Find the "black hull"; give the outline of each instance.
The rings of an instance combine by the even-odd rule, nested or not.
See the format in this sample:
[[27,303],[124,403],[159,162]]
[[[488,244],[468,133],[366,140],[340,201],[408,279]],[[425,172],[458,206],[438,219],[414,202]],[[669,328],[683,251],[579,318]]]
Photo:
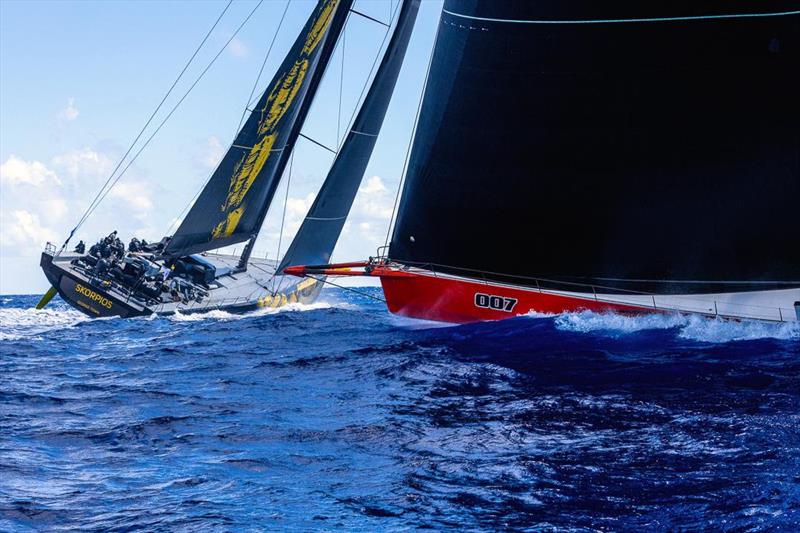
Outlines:
[[183,314],[195,314],[218,310],[234,313],[243,313],[266,307],[280,307],[289,303],[309,303],[315,301],[322,287],[322,282],[302,283],[289,286],[275,295],[253,294],[249,297],[230,298],[230,303],[215,304],[213,298],[205,305],[147,305],[130,298],[125,298],[104,282],[86,277],[75,271],[55,263],[53,255],[46,252],[42,254],[40,264],[50,284],[57,289],[59,296],[68,304],[92,318],[107,318],[111,317],[130,318],[139,316]]
[[53,255],[42,253],[40,264],[48,280],[57,290],[59,295],[64,301],[80,311],[93,318],[99,318],[119,316],[125,318],[152,314],[152,310],[146,307],[134,306],[119,299],[97,284],[89,280],[70,273],[53,264]]

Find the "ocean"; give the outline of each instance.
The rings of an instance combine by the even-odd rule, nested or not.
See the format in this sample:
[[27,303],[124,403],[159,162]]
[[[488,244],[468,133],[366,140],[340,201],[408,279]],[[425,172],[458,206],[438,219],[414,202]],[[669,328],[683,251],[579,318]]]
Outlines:
[[372,287],[367,295],[327,288],[318,304],[236,315],[220,312],[185,316],[90,320],[57,300],[41,313],[33,310],[37,296],[0,296],[0,531],[111,531],[126,530],[207,531],[334,531],[473,530],[651,531],[655,530],[790,531],[800,529],[800,327],[673,316],[628,317],[588,313],[522,317],[500,322],[446,327],[389,315]]

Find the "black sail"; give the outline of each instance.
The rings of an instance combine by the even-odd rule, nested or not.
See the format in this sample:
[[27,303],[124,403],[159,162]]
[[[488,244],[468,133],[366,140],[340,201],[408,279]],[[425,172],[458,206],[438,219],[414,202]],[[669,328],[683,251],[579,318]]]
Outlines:
[[440,271],[532,284],[513,275],[660,292],[699,292],[800,285],[800,2],[688,1],[492,1],[446,0],[389,253],[391,259],[412,264],[437,264]]
[[353,124],[315,200],[280,265],[278,271],[295,264],[313,265],[328,263],[344,225],[368,164],[385,116],[403,61],[419,8],[420,0],[404,0],[391,38],[378,70]]
[[179,256],[218,248],[247,240],[257,234],[273,197],[293,146],[347,16],[352,0],[319,0],[308,21],[232,145],[176,232],[166,249],[166,255]]

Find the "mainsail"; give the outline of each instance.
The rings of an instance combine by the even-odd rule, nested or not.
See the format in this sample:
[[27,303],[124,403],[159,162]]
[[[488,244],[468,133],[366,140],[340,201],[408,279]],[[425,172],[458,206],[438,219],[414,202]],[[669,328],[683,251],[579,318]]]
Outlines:
[[800,17],[796,2],[640,2],[486,1],[446,0],[389,254],[392,260],[496,280],[526,283],[520,276],[587,282],[636,290],[714,292],[723,288],[746,289],[749,282],[800,282],[800,252],[797,215],[800,186]]
[[258,233],[305,117],[347,17],[352,0],[319,0],[311,16],[253,111],[250,115],[225,156],[172,238],[165,252],[167,256],[180,256],[218,248],[251,239]]
[[369,161],[379,133],[400,71],[419,8],[420,0],[403,0],[397,23],[378,70],[356,118],[312,206],[278,268],[279,272],[289,265],[298,264],[314,265],[328,262],[338,239],[355,197]]

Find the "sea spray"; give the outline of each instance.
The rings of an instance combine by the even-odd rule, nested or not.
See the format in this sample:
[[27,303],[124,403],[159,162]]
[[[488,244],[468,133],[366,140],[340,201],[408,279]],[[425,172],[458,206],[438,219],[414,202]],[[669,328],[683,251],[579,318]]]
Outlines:
[[648,330],[675,330],[678,337],[708,343],[724,343],[736,341],[763,339],[800,340],[800,323],[775,323],[746,320],[733,320],[675,313],[653,314],[634,314],[598,313],[589,311],[574,313],[565,313],[554,318],[557,329],[567,332],[591,333],[617,337]]

